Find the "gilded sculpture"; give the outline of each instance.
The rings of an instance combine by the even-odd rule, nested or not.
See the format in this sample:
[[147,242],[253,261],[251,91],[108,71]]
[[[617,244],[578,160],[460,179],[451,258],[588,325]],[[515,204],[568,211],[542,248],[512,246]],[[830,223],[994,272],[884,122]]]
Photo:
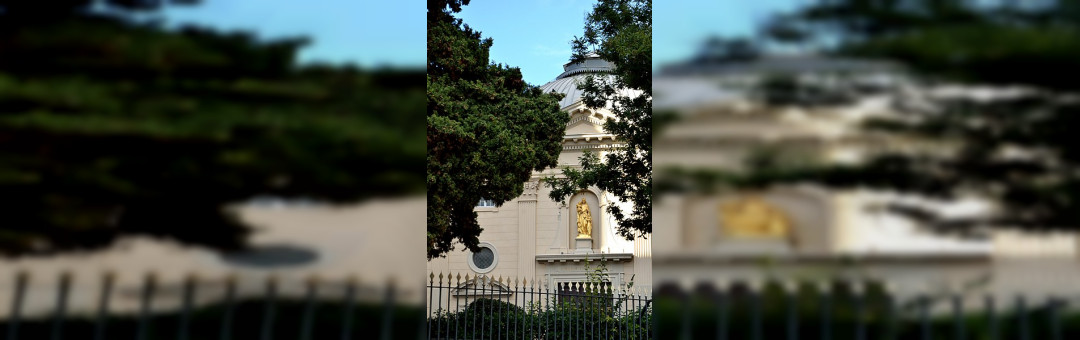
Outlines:
[[592,232],[592,219],[590,209],[584,197],[576,206],[577,210],[577,228],[578,234],[577,238],[591,238]]
[[791,230],[790,220],[783,211],[773,206],[756,196],[751,196],[742,199],[720,204],[720,221],[727,235],[733,237],[760,238],[786,238],[790,236]]

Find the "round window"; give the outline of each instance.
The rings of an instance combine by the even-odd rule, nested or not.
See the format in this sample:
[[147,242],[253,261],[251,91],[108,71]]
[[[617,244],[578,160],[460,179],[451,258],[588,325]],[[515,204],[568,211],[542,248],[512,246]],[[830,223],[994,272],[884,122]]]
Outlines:
[[472,270],[479,273],[486,273],[493,270],[498,260],[497,253],[494,247],[489,243],[483,242],[479,244],[480,249],[479,251],[470,253],[468,258],[468,262]]

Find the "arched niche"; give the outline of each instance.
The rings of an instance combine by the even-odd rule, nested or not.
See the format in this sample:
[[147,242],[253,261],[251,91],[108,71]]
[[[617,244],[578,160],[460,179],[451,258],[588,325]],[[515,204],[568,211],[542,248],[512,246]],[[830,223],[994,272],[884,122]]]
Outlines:
[[565,227],[569,232],[567,233],[568,237],[567,242],[571,245],[571,249],[574,249],[575,239],[578,235],[577,226],[578,217],[577,206],[584,198],[591,214],[592,228],[591,233],[592,241],[592,249],[599,249],[601,243],[603,218],[606,214],[598,195],[592,191],[584,190],[573,194],[566,203],[570,217],[568,223]]
[[[776,244],[765,247],[787,253],[819,253],[829,250],[831,236],[835,233],[835,210],[828,194],[812,188],[792,187],[779,187],[768,190],[753,192],[730,192],[713,195],[695,196],[684,201],[683,214],[683,228],[681,244],[686,248],[697,249],[711,249],[726,253],[731,252],[749,255],[756,253],[754,249],[763,244]],[[745,239],[733,238],[726,235],[719,207],[727,203],[742,199],[748,197],[756,197],[772,208],[779,210],[788,220],[790,238],[786,237],[773,240],[763,239]]]

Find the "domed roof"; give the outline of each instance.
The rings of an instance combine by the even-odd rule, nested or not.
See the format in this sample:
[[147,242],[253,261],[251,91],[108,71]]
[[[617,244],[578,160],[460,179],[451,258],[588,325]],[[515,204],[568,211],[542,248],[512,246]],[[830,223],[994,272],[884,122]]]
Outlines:
[[582,99],[583,92],[576,86],[591,75],[602,77],[606,81],[613,81],[615,76],[608,73],[614,69],[614,64],[605,60],[600,59],[596,54],[588,56],[585,60],[574,63],[568,63],[564,65],[564,72],[557,77],[556,79],[541,86],[541,90],[546,93],[554,91],[566,95],[560,102],[560,108],[564,108]]

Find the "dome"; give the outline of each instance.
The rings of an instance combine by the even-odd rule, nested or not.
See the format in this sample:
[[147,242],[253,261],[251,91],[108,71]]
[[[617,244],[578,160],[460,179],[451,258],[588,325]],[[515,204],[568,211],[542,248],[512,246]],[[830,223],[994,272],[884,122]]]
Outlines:
[[583,61],[564,65],[564,71],[554,80],[545,84],[540,87],[544,93],[553,92],[561,93],[565,95],[559,104],[561,109],[573,104],[582,99],[583,91],[576,86],[592,75],[598,75],[608,81],[614,80],[614,76],[607,72],[614,70],[614,64],[605,60],[600,59],[597,55],[593,54]]

